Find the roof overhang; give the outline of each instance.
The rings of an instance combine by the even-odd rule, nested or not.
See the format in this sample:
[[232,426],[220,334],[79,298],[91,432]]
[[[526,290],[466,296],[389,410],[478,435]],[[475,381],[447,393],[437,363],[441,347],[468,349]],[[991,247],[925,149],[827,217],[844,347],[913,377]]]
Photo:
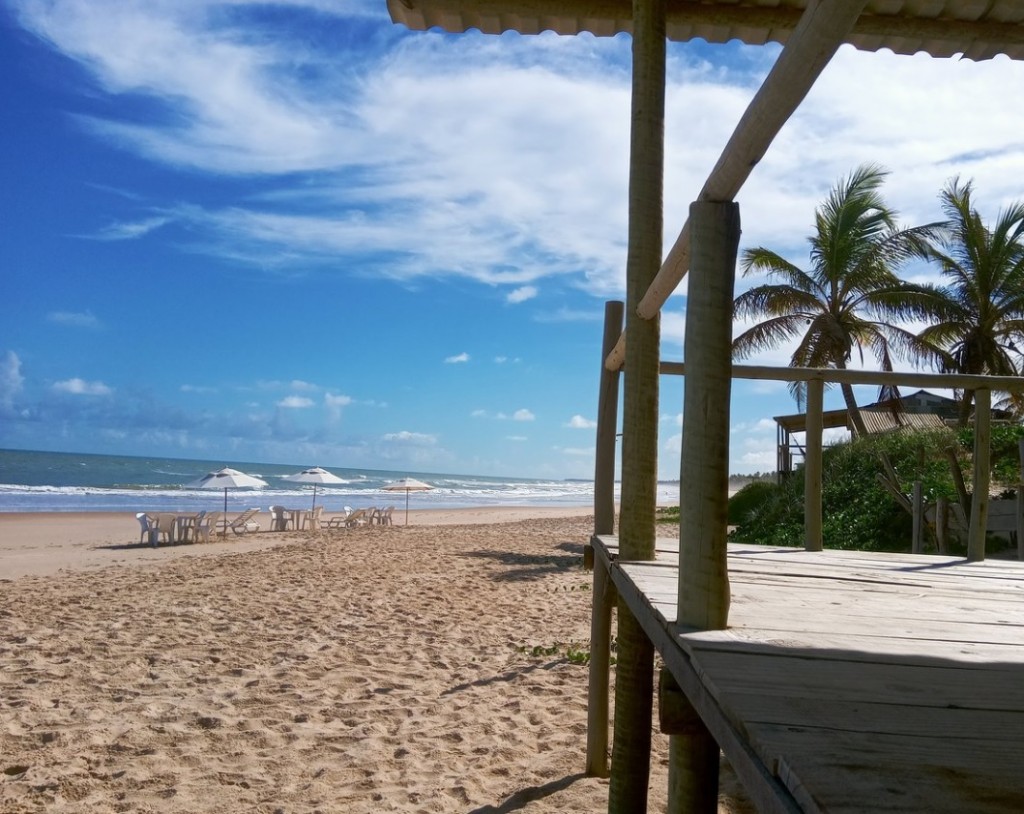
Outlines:
[[[926,53],[936,57],[962,56],[974,60],[986,60],[1002,54],[1014,59],[1024,59],[1024,1],[1012,0],[870,0],[846,41],[858,49],[869,51],[888,49],[898,54]],[[632,0],[386,0],[392,20],[417,31],[435,27],[454,34],[476,29],[491,35],[513,30],[526,35],[548,31],[568,35],[588,32],[596,36],[609,36],[632,31]],[[754,45],[776,42],[784,44],[798,24],[809,0],[759,0],[745,3],[734,0],[667,0],[667,36],[674,41],[701,39],[713,44],[735,40]]]

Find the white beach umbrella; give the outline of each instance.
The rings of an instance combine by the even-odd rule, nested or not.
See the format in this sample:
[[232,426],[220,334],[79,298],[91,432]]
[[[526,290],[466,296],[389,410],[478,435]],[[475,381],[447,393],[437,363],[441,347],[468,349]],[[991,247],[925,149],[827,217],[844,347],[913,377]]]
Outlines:
[[315,510],[316,494],[317,486],[321,484],[343,484],[347,481],[320,467],[314,467],[292,475],[284,476],[283,480],[300,483],[312,483],[314,487],[313,495],[312,510]]
[[227,489],[232,488],[258,488],[268,486],[267,482],[259,478],[245,474],[237,470],[226,467],[210,473],[195,481],[186,484],[186,488],[215,489],[224,489],[224,512],[227,513]]
[[435,488],[428,484],[412,478],[405,478],[386,485],[382,487],[384,491],[404,491],[406,494],[406,514],[405,525],[408,525],[409,493],[413,491],[426,491]]

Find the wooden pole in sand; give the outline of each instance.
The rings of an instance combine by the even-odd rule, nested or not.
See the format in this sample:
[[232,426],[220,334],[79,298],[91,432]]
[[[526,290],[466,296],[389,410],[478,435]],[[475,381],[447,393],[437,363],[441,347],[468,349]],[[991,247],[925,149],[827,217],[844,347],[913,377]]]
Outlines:
[[805,482],[805,549],[809,551],[819,551],[823,550],[822,495],[823,416],[823,399],[824,381],[820,379],[812,379],[807,382],[807,402],[805,447],[806,453],[804,472]]
[[[588,699],[588,726],[586,771],[589,776],[608,777],[608,764],[611,621],[613,608],[617,598],[615,589],[603,560],[595,560],[593,581]],[[621,334],[624,306],[622,302],[610,301],[606,303],[597,424],[595,467],[595,535],[613,534],[615,511],[614,501],[615,453],[619,381],[620,371],[608,371],[602,363]]]
[[[690,285],[687,300],[684,354],[686,361],[681,465],[680,540],[680,564],[678,582],[678,624],[682,629],[717,630],[727,627],[730,593],[726,559],[731,377],[732,312],[735,270],[740,230],[739,206],[734,203],[698,201],[690,205],[693,242]],[[670,734],[668,811],[710,814],[717,811],[719,746],[695,711],[680,713],[681,731]],[[689,701],[676,696],[677,705],[689,706]]]
[[[656,532],[658,405],[660,346],[660,313],[646,320],[637,315],[637,306],[661,265],[663,229],[664,120],[666,55],[666,0],[633,0],[632,53],[633,59],[632,82],[626,318],[630,340],[625,361],[624,386],[621,506],[619,528],[620,555],[623,559],[654,560]],[[624,601],[618,601],[618,644],[616,668],[615,719],[608,811],[612,814],[645,814],[647,806],[653,710],[654,647]]]
[[987,389],[979,389],[974,392],[975,412],[975,429],[973,463],[973,490],[968,540],[968,560],[973,562],[985,560],[985,540],[989,502],[990,470],[991,416],[991,391]]
[[609,773],[608,768],[610,674],[610,653],[612,610],[617,600],[617,592],[603,560],[598,559],[594,567],[591,627],[591,643],[589,669],[587,749],[586,772],[588,776],[607,777]]

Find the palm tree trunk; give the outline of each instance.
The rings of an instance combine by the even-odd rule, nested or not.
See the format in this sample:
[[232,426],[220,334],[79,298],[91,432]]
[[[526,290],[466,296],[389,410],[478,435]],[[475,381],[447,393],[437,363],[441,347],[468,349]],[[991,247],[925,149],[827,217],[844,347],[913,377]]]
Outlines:
[[[660,344],[660,317],[644,320],[637,315],[637,306],[661,265],[663,222],[662,197],[663,177],[665,66],[665,0],[633,0],[633,74],[629,204],[629,241],[627,262],[626,353],[624,380],[620,555],[626,559],[653,559],[656,530],[657,445]],[[621,598],[618,611],[618,647],[616,671],[615,720],[608,809],[611,814],[645,814],[647,806],[653,702],[653,646]]]
[[[843,382],[840,387],[848,413],[851,422],[853,426],[854,432],[857,437],[863,437],[868,434],[867,429],[859,410],[853,390],[852,385]],[[845,370],[845,362],[841,360],[837,360],[835,364],[836,368],[841,370]]]

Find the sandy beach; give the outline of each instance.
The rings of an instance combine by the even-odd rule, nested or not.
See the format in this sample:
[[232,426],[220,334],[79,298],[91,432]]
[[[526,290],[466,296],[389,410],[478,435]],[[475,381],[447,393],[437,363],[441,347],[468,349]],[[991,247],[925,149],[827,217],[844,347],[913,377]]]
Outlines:
[[[138,524],[132,515],[0,514],[0,810],[7,812],[522,812],[595,812],[607,809],[607,780],[584,777],[587,668],[577,654],[589,648],[590,574],[582,569],[582,552],[593,525],[590,513],[578,509],[411,511],[409,525],[316,532],[258,533],[209,544],[152,547],[139,544]],[[667,739],[655,732],[649,811],[665,811]],[[725,772],[721,811],[747,810],[732,795],[736,782]]]

